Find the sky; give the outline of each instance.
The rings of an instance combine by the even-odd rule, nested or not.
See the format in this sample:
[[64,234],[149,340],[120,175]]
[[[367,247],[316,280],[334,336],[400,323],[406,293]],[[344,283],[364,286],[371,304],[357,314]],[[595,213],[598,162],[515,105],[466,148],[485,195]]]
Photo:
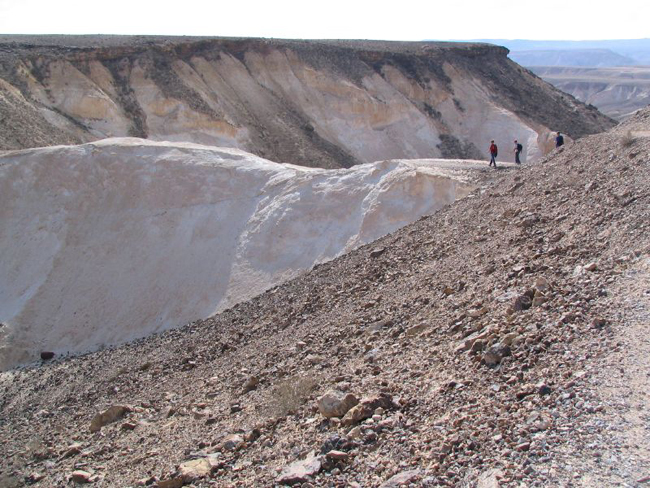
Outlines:
[[394,0],[390,2],[358,0],[226,0],[155,0],[107,0],[100,2],[93,0],[0,0],[0,34],[97,34],[184,35],[324,39],[444,40],[479,39],[584,40],[650,38],[650,0],[619,0],[606,4],[592,0],[491,0],[459,0],[429,1]]

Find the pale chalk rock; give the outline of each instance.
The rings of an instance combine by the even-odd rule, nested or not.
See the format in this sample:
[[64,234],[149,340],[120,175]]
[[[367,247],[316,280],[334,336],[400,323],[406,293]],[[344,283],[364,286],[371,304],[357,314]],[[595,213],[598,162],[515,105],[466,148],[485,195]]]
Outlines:
[[502,471],[496,469],[492,469],[485,472],[480,475],[477,481],[476,488],[500,488],[501,485],[499,481],[503,476]]
[[5,324],[0,340],[0,370],[37,359],[42,351],[75,354],[130,341],[208,316],[246,300],[313,267],[374,240],[439,209],[474,190],[474,175],[485,163],[441,160],[383,161],[336,171],[274,163],[236,149],[125,138],[104,140],[78,146],[57,146],[0,154],[0,207],[7,218],[0,218],[0,289],[0,322]]

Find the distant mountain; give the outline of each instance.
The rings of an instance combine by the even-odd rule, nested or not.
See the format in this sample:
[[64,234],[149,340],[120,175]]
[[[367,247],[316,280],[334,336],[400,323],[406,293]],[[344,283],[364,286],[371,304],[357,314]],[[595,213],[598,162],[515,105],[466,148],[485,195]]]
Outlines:
[[479,41],[503,46],[510,50],[509,58],[521,65],[530,68],[538,76],[579,100],[594,106],[604,113],[618,120],[624,120],[640,108],[647,106],[650,101],[650,39],[586,41],[541,41],[492,39]]
[[[572,51],[575,55],[574,62],[566,65],[575,66],[586,66],[585,62],[580,62],[581,52],[596,50],[606,50],[625,58],[630,58],[626,63],[618,66],[643,65],[650,65],[650,39],[618,40],[574,41],[546,41],[526,40],[484,39],[478,41],[504,46],[511,51],[510,57],[516,61],[518,57],[523,56],[521,52],[536,51],[554,51],[558,53]],[[614,66],[614,64],[591,64],[591,66]],[[566,63],[571,60],[559,57],[559,61]],[[537,65],[559,65],[546,62]],[[623,62],[623,58],[618,60]],[[531,65],[526,63],[519,64]]]
[[514,61],[524,66],[559,66],[592,67],[603,67],[632,66],[638,64],[634,59],[614,52],[608,49],[570,49],[566,50],[540,50],[512,51],[509,56]]
[[586,103],[594,105],[602,112],[617,120],[624,120],[630,116],[636,111],[650,104],[650,67],[637,66],[623,67],[592,67],[560,66],[532,66],[531,70],[546,81],[563,91]]

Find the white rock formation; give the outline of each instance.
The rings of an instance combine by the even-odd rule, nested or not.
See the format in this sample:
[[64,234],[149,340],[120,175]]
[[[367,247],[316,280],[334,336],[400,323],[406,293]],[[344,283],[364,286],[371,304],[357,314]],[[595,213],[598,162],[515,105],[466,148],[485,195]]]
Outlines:
[[[79,146],[62,146],[12,152],[0,157],[0,323],[0,365],[3,369],[33,359],[42,351],[76,353],[130,340],[205,317],[255,295],[313,266],[390,232],[463,196],[473,188],[464,172],[453,171],[450,163],[390,161],[361,165],[348,170],[322,170],[273,163],[241,151],[182,143],[156,142],[127,138],[106,140]],[[472,162],[462,161],[463,168],[472,168]]]

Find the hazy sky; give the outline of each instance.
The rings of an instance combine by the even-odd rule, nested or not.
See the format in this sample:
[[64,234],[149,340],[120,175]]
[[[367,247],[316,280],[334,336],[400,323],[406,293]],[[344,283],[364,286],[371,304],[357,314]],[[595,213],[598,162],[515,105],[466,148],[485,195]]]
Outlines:
[[508,39],[553,39],[572,40],[650,38],[650,0],[619,0],[605,3],[592,0],[491,0],[460,0],[426,1],[394,0],[390,2],[343,0],[229,0],[225,1],[181,0],[108,0],[100,2],[89,0],[0,0],[0,33],[7,34],[148,34],[299,38],[327,38],[400,40],[501,38]]

